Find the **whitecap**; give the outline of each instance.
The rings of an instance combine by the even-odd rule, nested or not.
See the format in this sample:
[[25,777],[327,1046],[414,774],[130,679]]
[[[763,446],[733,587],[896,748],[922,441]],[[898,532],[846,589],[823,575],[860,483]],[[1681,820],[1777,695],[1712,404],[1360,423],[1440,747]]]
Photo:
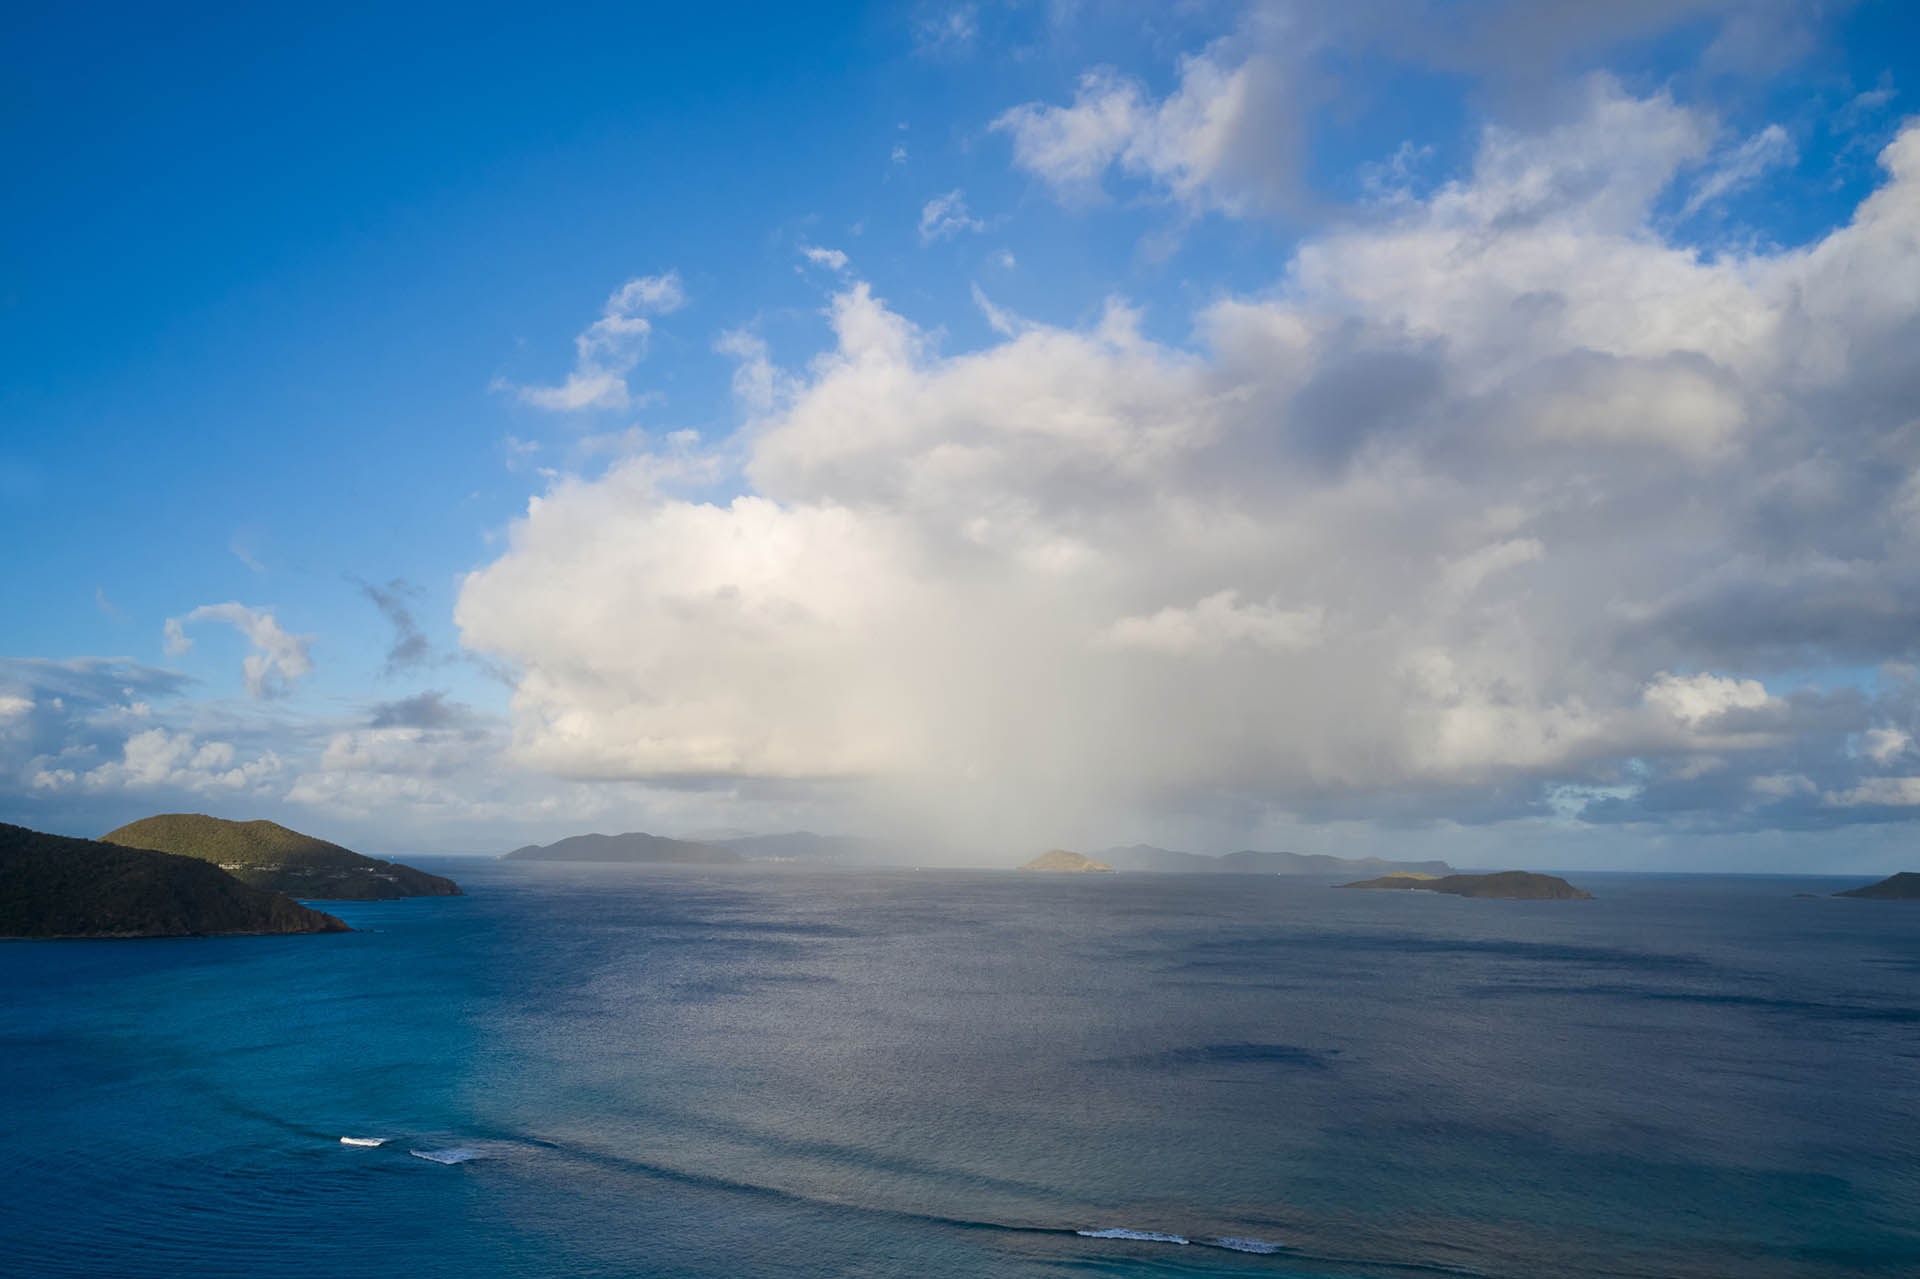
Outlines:
[[369,1137],[343,1136],[339,1138],[340,1144],[359,1147],[379,1147],[385,1143],[387,1138]]
[[1270,1255],[1285,1251],[1285,1245],[1247,1237],[1220,1237],[1201,1241],[1207,1244],[1229,1250],[1255,1254]]
[[1192,1242],[1185,1237],[1175,1234],[1119,1228],[1109,1228],[1097,1230],[1080,1230],[1075,1232],[1083,1237],[1158,1242],[1186,1245]]
[[468,1148],[449,1148],[438,1150],[410,1150],[410,1155],[434,1162],[448,1165],[461,1163],[478,1157],[478,1152]]

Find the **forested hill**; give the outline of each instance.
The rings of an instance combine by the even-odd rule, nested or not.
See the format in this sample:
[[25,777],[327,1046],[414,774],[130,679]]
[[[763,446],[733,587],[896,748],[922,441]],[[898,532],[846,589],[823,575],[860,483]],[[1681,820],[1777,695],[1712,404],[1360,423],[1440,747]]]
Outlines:
[[283,894],[249,886],[214,865],[197,859],[44,833],[0,823],[0,936],[15,938],[86,938],[342,932],[350,930],[339,918],[304,907]]

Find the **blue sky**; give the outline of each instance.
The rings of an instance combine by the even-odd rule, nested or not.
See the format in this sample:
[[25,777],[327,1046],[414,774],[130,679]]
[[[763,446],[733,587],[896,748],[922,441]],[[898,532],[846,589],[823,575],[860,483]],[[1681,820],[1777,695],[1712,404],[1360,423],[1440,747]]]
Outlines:
[[1918,292],[1899,161],[1920,35],[1908,4],[1432,4],[929,5],[821,10],[338,6],[325,11],[30,5],[4,38],[11,187],[0,199],[0,533],[10,607],[0,628],[0,819],[81,835],[170,808],[271,817],[377,851],[486,849],[590,829],[935,831],[966,851],[1130,841],[1520,859],[1539,865],[1896,869],[1920,805],[1913,558],[1905,530]]

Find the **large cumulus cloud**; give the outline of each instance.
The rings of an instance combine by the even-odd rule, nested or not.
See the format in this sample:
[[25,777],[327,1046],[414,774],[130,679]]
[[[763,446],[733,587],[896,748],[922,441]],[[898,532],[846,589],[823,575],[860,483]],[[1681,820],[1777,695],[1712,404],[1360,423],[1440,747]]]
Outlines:
[[[1303,817],[1489,821],[1528,814],[1681,826],[1813,825],[1920,813],[1913,729],[1920,445],[1920,127],[1905,128],[1882,153],[1885,180],[1846,224],[1805,248],[1706,254],[1665,234],[1661,208],[1706,172],[1718,126],[1698,110],[1592,78],[1578,117],[1537,133],[1490,128],[1468,173],[1427,193],[1393,192],[1366,218],[1302,242],[1265,294],[1225,298],[1197,313],[1190,345],[1156,343],[1124,302],[1073,331],[994,316],[1006,340],[956,356],[858,282],[831,298],[832,346],[803,368],[771,377],[773,401],[713,458],[633,456],[596,479],[560,478],[513,528],[509,550],[465,580],[457,611],[465,643],[518,664],[513,736],[519,760],[573,778],[825,781],[873,796],[945,797],[944,815],[990,810],[1022,829],[1059,830],[1093,814],[1213,805]],[[737,498],[696,501],[719,458],[738,458]]]

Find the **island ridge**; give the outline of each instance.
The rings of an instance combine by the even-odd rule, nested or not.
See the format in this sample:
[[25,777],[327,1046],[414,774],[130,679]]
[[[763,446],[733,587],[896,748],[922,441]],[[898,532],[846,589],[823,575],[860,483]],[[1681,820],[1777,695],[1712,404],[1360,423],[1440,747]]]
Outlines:
[[181,855],[212,863],[250,885],[307,899],[376,900],[418,896],[462,896],[462,891],[452,880],[397,863],[368,857],[340,846],[264,820],[239,822],[198,814],[162,814],[125,825],[102,837],[102,842]]
[[284,894],[253,887],[205,860],[50,834],[0,823],[0,938],[119,938],[351,932],[337,917],[302,906]]
[[1591,894],[1570,884],[1560,877],[1521,871],[1506,871],[1481,874],[1456,874],[1440,877],[1412,874],[1396,874],[1339,886],[1343,888],[1426,891],[1468,897],[1519,900],[1589,900]]

